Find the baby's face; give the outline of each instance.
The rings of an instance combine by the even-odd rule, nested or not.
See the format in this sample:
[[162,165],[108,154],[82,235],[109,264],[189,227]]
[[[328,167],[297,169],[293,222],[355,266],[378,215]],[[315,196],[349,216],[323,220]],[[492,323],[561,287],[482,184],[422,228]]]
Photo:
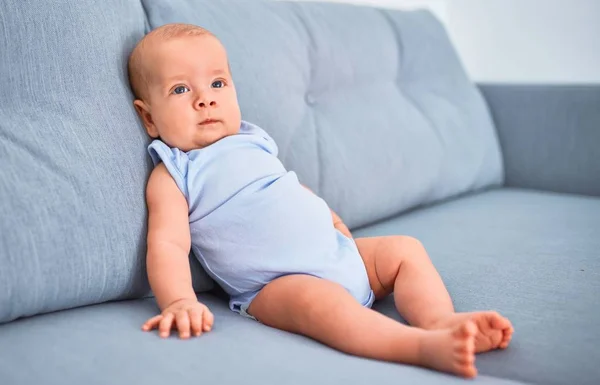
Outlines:
[[215,37],[208,35],[201,36],[188,36],[162,41],[150,48],[147,72],[148,80],[148,101],[135,101],[139,113],[143,115],[138,102],[145,103],[150,120],[142,117],[150,137],[159,138],[169,146],[178,148],[183,151],[206,147],[224,137],[238,133],[241,122],[241,114],[233,81],[230,73],[225,49]]

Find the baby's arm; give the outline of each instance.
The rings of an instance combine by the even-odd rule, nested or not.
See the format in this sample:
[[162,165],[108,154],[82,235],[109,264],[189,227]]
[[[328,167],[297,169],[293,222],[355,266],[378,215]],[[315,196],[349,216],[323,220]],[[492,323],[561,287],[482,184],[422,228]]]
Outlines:
[[182,338],[190,337],[190,330],[194,335],[198,335],[203,331],[210,330],[213,320],[213,316],[205,305],[198,302],[192,286],[192,280],[188,257],[191,245],[191,239],[188,218],[188,206],[184,196],[180,191],[162,162],[152,172],[146,188],[146,197],[148,209],[147,262],[147,271],[150,284],[162,314],[152,318],[144,324],[143,329],[148,331],[158,327],[162,338],[168,336],[172,326],[176,325]]
[[[330,208],[331,213],[333,222],[333,226],[341,232],[341,233],[350,238],[352,238],[352,235],[348,228],[343,222],[339,216]],[[307,187],[303,185],[301,185],[305,188],[309,191],[311,191],[314,195],[314,192]]]
[[352,238],[352,234],[348,228],[343,222],[339,216],[331,209],[330,210],[332,215],[333,223],[334,227],[340,231],[341,233],[350,238]]

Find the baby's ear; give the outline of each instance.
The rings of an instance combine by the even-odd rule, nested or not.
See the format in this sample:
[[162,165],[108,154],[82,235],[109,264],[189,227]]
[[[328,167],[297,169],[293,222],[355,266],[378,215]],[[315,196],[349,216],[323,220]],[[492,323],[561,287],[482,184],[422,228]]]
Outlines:
[[137,98],[134,102],[134,106],[143,123],[148,134],[150,136],[153,138],[157,138],[159,135],[155,125],[154,125],[151,114],[149,108],[145,102]]

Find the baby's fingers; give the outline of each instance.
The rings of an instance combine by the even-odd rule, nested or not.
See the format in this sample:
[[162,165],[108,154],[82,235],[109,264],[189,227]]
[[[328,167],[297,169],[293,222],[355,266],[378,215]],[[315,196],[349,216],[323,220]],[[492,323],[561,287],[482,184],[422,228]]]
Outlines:
[[190,322],[188,312],[185,310],[180,310],[176,315],[176,320],[177,328],[179,331],[180,338],[184,339],[189,338],[190,334]]
[[210,331],[212,328],[214,321],[214,317],[211,311],[207,309],[205,309],[203,313],[203,330],[206,331]]
[[189,309],[189,314],[192,334],[195,336],[200,336],[202,333],[202,310],[193,309]]
[[171,328],[173,323],[174,317],[173,313],[167,313],[162,319],[160,322],[159,329],[159,336],[163,338],[165,338],[169,336]]
[[163,317],[162,315],[158,315],[154,317],[153,317],[145,322],[142,327],[142,330],[147,331],[153,330],[154,329],[158,327],[160,321],[161,321]]

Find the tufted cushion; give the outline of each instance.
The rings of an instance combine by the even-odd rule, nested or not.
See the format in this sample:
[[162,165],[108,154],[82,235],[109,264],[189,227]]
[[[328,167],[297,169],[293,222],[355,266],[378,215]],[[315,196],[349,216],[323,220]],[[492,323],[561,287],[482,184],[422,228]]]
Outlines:
[[[126,58],[133,46],[145,33],[145,17],[140,3],[106,0],[99,7],[97,1],[85,0],[75,2],[4,0],[0,2],[0,207],[0,323],[23,316],[117,299],[141,297],[150,293],[145,270],[146,209],[144,199],[145,183],[152,164],[145,149],[149,141],[134,111],[126,74]],[[197,290],[210,288],[212,283],[195,263],[195,276]]]
[[180,22],[196,24],[209,29],[219,37],[227,49],[244,119],[260,125],[273,136],[280,148],[280,157],[288,169],[295,170],[303,182],[325,198],[350,227],[360,226],[398,213],[409,208],[503,182],[501,157],[493,125],[481,95],[466,76],[442,26],[430,13],[390,11],[343,4],[220,0],[142,0],[152,29],[167,23]]

